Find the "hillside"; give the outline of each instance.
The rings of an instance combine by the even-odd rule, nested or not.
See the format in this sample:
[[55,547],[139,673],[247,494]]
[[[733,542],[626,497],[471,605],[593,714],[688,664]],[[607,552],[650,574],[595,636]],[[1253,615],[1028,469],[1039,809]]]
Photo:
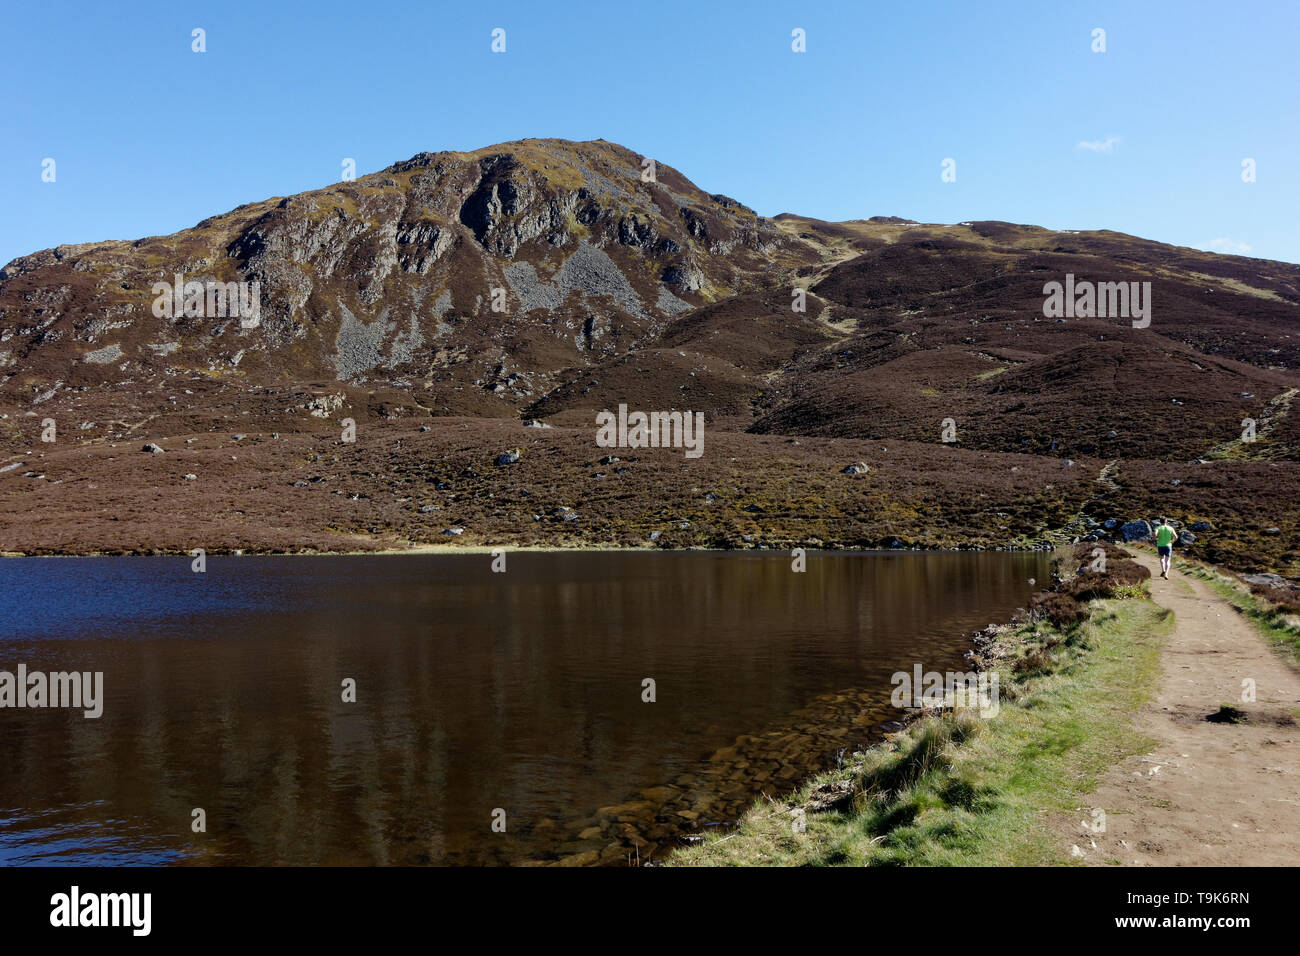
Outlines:
[[[643,182],[644,157],[605,141],[524,140],[467,153],[424,153],[377,173],[308,193],[251,203],[170,236],[56,247],[14,260],[0,273],[0,550],[15,552],[376,549],[425,542],[715,546],[1032,546],[1055,536],[1107,532],[1100,522],[1165,513],[1186,524],[1208,522],[1193,548],[1234,566],[1300,572],[1294,537],[1300,488],[1300,427],[1290,405],[1300,382],[1300,266],[1168,246],[1113,232],[1055,231],[997,221],[928,226],[892,216],[832,224],[789,214],[767,219],[725,195],[708,193],[662,162]],[[696,461],[673,449],[599,449],[595,442],[595,414],[619,406],[704,413],[706,453]],[[1095,283],[1149,283],[1150,325],[1135,327],[1129,317],[1045,316],[1044,284],[1068,277]],[[261,310],[254,328],[231,316],[157,315],[155,283],[184,280],[258,283]],[[340,439],[343,418],[357,422],[356,442]],[[1257,421],[1257,441],[1241,441],[1244,418]],[[521,449],[518,464],[494,464],[507,448]],[[56,422],[56,441],[40,441],[46,419]],[[857,460],[871,466],[863,476],[841,473]]]

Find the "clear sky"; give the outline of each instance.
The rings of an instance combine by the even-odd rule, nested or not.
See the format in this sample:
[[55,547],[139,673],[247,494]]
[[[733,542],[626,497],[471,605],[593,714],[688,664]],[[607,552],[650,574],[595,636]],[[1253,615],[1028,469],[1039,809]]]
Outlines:
[[[343,158],[354,158],[360,176],[425,150],[466,149],[527,137],[612,140],[675,167],[708,191],[726,193],[769,216],[788,211],[833,220],[896,215],[928,222],[997,219],[1071,229],[1108,228],[1182,245],[1300,262],[1300,3],[1290,0],[1072,2],[668,0],[581,2],[415,2],[107,0],[15,2],[0,17],[0,261],[59,244],[172,233],[245,202],[321,187],[339,179]],[[806,30],[806,53],[791,51],[793,29]],[[491,31],[506,30],[506,53],[493,53]],[[206,53],[191,51],[194,28],[206,30]],[[1256,182],[1241,181],[1245,158],[1256,161]],[[1105,29],[1105,53],[1092,52],[1094,28]],[[955,160],[956,182],[940,180],[947,158]],[[41,181],[46,158],[54,159],[55,182]]]

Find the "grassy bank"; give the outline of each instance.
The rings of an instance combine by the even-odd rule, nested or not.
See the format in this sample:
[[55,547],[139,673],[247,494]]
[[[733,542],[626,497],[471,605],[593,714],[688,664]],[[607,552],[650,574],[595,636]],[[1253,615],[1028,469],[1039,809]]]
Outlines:
[[[1080,812],[1099,775],[1123,757],[1146,750],[1151,744],[1133,729],[1129,716],[1152,695],[1159,670],[1159,646],[1173,625],[1172,615],[1147,600],[1143,582],[1133,583],[1135,564],[1118,558],[1111,562],[1119,577],[1076,576],[1074,594],[1110,593],[1128,596],[1095,598],[1085,604],[1085,619],[1057,626],[1044,619],[1005,631],[983,652],[986,667],[997,672],[1002,698],[997,716],[982,718],[971,708],[920,718],[883,745],[847,758],[842,767],[811,780],[787,802],[758,801],[732,833],[677,852],[670,863],[677,865],[1031,865],[1069,862],[1046,823],[1053,814]],[[807,831],[795,832],[801,806]],[[812,809],[829,801],[838,805],[822,813]],[[1071,597],[1068,581],[1061,596]]]
[[1294,598],[1266,588],[1252,589],[1239,579],[1198,563],[1181,562],[1178,569],[1205,582],[1221,597],[1233,606],[1249,620],[1263,636],[1276,646],[1294,664],[1300,667],[1300,609],[1296,605]]

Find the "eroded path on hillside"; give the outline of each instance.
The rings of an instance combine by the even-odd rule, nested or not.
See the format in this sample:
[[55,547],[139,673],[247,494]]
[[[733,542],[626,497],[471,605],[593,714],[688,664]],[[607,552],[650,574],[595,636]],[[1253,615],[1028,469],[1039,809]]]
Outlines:
[[[1157,558],[1143,551],[1134,558],[1152,571],[1152,599],[1175,614],[1176,626],[1162,654],[1162,675],[1155,699],[1142,708],[1134,720],[1139,730],[1157,742],[1149,753],[1125,759],[1103,777],[1093,797],[1093,807],[1105,810],[1104,832],[1094,832],[1102,820],[1084,808],[1065,829],[1066,851],[1090,864],[1259,866],[1264,865],[1300,865],[1300,722],[1300,672],[1290,667],[1252,626],[1202,582],[1174,571],[1169,581],[1160,579]],[[1224,702],[1234,705],[1247,715],[1243,724],[1206,721]],[[1255,681],[1255,702],[1241,702],[1244,679]]]

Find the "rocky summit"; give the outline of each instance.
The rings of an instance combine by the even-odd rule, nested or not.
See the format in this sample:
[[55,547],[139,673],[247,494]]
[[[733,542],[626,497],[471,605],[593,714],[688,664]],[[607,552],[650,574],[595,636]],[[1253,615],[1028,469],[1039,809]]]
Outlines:
[[[1210,559],[1253,570],[1300,570],[1294,503],[1300,490],[1300,425],[1291,410],[1300,379],[1300,266],[1173,247],[1110,231],[1060,231],[988,220],[936,226],[890,215],[833,224],[788,213],[769,219],[723,194],[707,193],[667,164],[604,141],[523,140],[470,152],[423,153],[377,173],[310,192],[248,204],[170,236],[59,246],[8,262],[0,281],[0,551],[32,553],[264,550],[367,550],[427,543],[754,547],[1002,547],[1095,535],[1160,514],[1205,528],[1193,545]],[[597,415],[620,408],[702,413],[710,436],[698,461],[670,448],[597,446]],[[1051,307],[1050,284],[1069,290],[1067,308]]]

